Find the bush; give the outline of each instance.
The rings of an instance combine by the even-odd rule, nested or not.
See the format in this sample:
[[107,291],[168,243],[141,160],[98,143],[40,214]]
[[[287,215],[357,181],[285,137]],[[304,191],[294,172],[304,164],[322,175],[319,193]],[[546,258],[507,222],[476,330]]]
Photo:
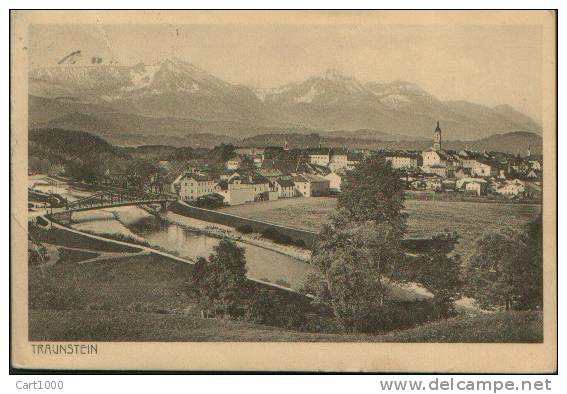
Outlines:
[[299,239],[298,239],[294,241],[294,245],[298,247],[305,248],[306,248],[306,244],[303,240]]
[[31,266],[38,266],[44,263],[48,260],[49,256],[47,249],[41,244],[30,241],[28,241],[28,264]]
[[47,226],[49,223],[46,219],[40,216],[39,215],[36,219],[36,223],[40,225],[41,226]]
[[223,203],[222,200],[213,199],[209,198],[203,198],[196,201],[191,205],[193,205],[197,207],[208,209],[214,209],[223,207]]
[[92,231],[86,230],[81,230],[88,234],[94,235],[109,239],[128,243],[146,247],[153,247],[147,240],[139,239],[133,236],[128,234],[114,233],[100,233]]
[[420,301],[393,301],[389,302],[384,306],[380,322],[380,328],[384,331],[389,331],[397,329],[406,329],[421,324],[435,320],[439,314],[436,306],[432,300],[422,300]]
[[264,238],[270,239],[275,241],[279,236],[279,232],[272,228],[267,228],[261,233]]
[[251,225],[242,225],[237,227],[236,226],[236,230],[241,233],[245,234],[249,234],[253,232],[254,231]]
[[280,286],[287,287],[287,288],[291,288],[291,284],[286,281],[281,279],[279,279],[274,283]]
[[281,327],[289,329],[303,329],[307,323],[307,319],[305,307],[303,307],[289,297],[282,295],[281,291],[267,288],[258,288],[252,291],[246,306],[246,311],[245,316],[247,320],[257,323]]
[[289,235],[283,234],[276,230],[270,227],[266,229],[262,232],[262,236],[275,242],[281,244],[288,245],[292,245],[300,247],[306,247],[304,240],[294,240]]

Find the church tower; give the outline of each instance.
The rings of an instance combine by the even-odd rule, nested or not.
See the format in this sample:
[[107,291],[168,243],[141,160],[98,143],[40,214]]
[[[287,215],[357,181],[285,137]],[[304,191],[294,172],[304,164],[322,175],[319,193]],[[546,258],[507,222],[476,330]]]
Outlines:
[[441,141],[442,143],[441,133],[442,133],[439,125],[439,121],[437,121],[437,125],[435,130],[434,132],[434,136],[433,140],[434,144],[433,143],[433,148],[437,151],[441,150]]

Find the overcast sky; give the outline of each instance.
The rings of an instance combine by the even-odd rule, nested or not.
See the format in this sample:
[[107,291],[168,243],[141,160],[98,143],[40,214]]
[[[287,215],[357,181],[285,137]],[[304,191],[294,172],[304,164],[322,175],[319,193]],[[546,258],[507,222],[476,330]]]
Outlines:
[[54,65],[64,56],[79,49],[88,56],[100,56],[106,61],[111,58],[120,64],[151,63],[172,55],[195,64],[216,76],[229,82],[261,87],[276,87],[292,81],[298,81],[329,68],[335,68],[364,82],[404,80],[414,82],[442,100],[462,99],[490,106],[508,104],[540,121],[542,92],[542,32],[540,26],[514,25],[304,25],[33,25],[30,29],[30,57],[31,67]]

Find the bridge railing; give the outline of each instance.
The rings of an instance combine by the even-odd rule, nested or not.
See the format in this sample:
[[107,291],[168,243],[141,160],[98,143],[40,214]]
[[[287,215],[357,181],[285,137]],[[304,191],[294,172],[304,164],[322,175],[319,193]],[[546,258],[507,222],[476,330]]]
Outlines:
[[164,194],[151,193],[137,190],[121,189],[117,189],[111,190],[105,190],[69,203],[66,206],[67,210],[70,210],[110,205],[129,203],[158,202],[171,202],[177,200],[176,196]]

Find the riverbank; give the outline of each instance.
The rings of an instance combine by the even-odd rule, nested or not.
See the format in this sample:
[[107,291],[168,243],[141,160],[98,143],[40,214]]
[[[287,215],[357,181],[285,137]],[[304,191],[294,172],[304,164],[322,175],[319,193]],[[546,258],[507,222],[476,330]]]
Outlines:
[[300,248],[288,245],[281,245],[266,239],[257,233],[247,234],[243,234],[231,227],[204,221],[187,217],[176,213],[168,212],[167,215],[159,215],[162,219],[186,229],[190,231],[194,231],[217,238],[228,238],[235,241],[252,245],[288,256],[306,263],[310,263],[312,253],[309,249]]
[[312,268],[309,263],[309,255],[302,251],[295,253],[291,250],[284,250],[285,246],[267,244],[261,240],[255,240],[251,237],[244,239],[233,229],[212,227],[208,223],[166,213],[162,213],[156,217],[156,211],[150,207],[120,207],[111,209],[88,211],[77,213],[75,223],[69,226],[69,230],[76,230],[90,235],[129,243],[144,248],[148,248],[194,262],[196,258],[208,256],[221,238],[230,238],[246,250],[248,277],[253,280],[292,290],[298,290]]
[[[258,282],[296,291],[300,288],[312,268],[308,262],[300,260],[296,256],[307,258],[298,254],[290,256],[293,251],[283,249],[292,247],[273,245],[266,246],[263,240],[255,240],[250,236],[246,236],[247,245],[252,245],[247,248],[242,236],[232,228],[222,228],[220,224],[213,227],[209,223],[171,213],[160,219],[174,227],[210,238],[219,239],[227,237],[232,239],[246,249],[249,278]],[[61,228],[68,228],[70,232],[85,233],[96,239],[106,239],[121,244],[130,243],[143,250],[152,250],[159,254],[168,255],[192,263],[196,257],[202,256],[206,257],[211,251],[212,244],[205,242],[206,249],[200,249],[200,246],[182,236],[179,240],[184,247],[189,246],[194,255],[188,255],[181,248],[173,249],[157,239],[137,235],[135,239],[124,235],[123,229],[144,218],[156,219],[154,215],[143,209],[136,207],[115,209],[111,212],[101,211],[85,213],[81,216],[80,229],[56,225]],[[391,296],[395,299],[403,301],[422,300],[430,298],[431,294],[419,285],[411,283],[393,285],[391,289]],[[117,232],[113,234],[108,234],[111,227]],[[276,252],[283,257],[268,254],[272,252]],[[96,226],[96,232],[91,226]],[[273,249],[280,247],[280,251]],[[128,209],[127,213],[121,212]],[[95,221],[89,221],[90,217]]]

